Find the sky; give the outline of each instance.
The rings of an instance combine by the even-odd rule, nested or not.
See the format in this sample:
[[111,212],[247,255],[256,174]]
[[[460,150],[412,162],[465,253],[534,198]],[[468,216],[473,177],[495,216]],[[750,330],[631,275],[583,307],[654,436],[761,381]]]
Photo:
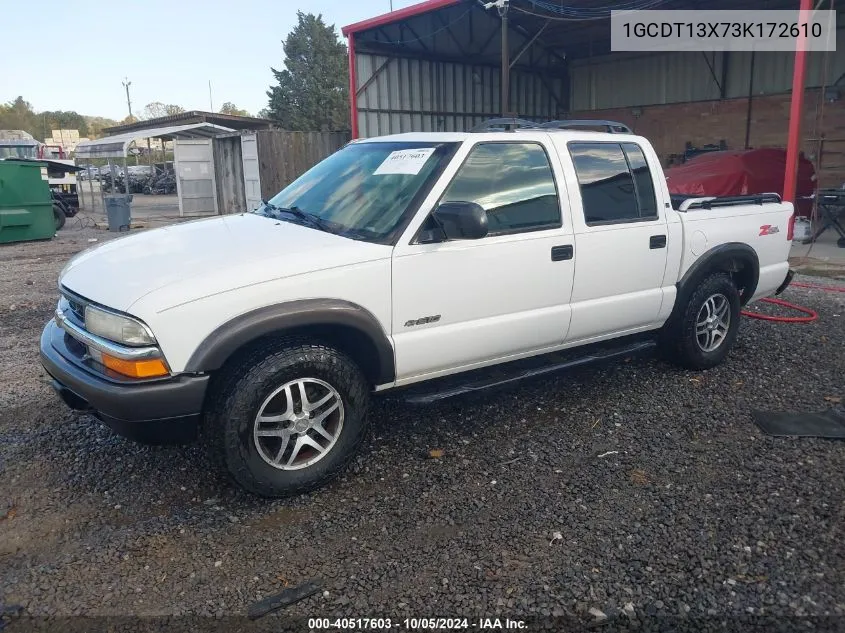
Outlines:
[[[133,114],[137,114],[148,103],[155,101],[179,105],[188,110],[210,110],[209,80],[214,111],[228,100],[254,114],[267,105],[266,89],[275,81],[270,68],[283,68],[282,41],[296,23],[297,10],[322,14],[326,22],[338,28],[390,11],[390,0],[145,0],[138,2],[44,0],[38,1],[0,0],[4,24],[20,28],[4,28],[3,51],[16,53],[0,56],[0,102],[10,101],[21,95],[37,110],[72,110],[85,115],[122,119],[128,114],[123,80],[129,78]],[[393,10],[414,4],[419,0],[393,0]]]

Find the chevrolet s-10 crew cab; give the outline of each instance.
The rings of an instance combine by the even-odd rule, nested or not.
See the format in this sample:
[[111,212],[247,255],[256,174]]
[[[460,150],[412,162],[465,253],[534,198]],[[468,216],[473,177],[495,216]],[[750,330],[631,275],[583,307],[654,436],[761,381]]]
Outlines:
[[[698,198],[672,202],[657,155],[647,140],[609,122],[606,132],[575,128],[564,121],[533,125],[492,123],[467,133],[408,133],[350,142],[252,212],[194,221],[123,237],[76,255],[60,273],[60,302],[40,341],[41,360],[66,405],[91,412],[120,434],[148,441],[188,441],[198,434],[241,486],[262,496],[279,496],[306,491],[334,477],[351,458],[364,433],[370,394],[412,385],[410,394],[428,389],[433,398],[510,381],[501,375],[527,376],[636,348],[647,337],[684,368],[707,369],[723,361],[736,340],[742,305],[786,288],[792,276],[787,264],[793,208],[773,194],[735,198]],[[478,378],[494,364],[496,379]]]

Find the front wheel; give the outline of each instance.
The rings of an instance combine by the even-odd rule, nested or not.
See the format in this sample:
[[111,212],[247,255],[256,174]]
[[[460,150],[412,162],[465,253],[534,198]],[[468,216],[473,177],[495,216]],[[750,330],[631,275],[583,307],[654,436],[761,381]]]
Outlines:
[[288,339],[264,346],[228,368],[213,385],[217,391],[208,413],[204,434],[216,457],[223,462],[234,480],[248,491],[264,497],[279,497],[302,493],[320,486],[339,474],[354,454],[363,437],[366,426],[369,395],[368,385],[359,367],[342,352],[321,344],[300,340]]
[[694,291],[681,311],[665,327],[661,337],[661,344],[666,355],[673,361],[683,367],[696,370],[708,369],[724,361],[735,342],[738,332],[740,317],[740,299],[738,290],[730,277],[727,273],[714,273],[703,280]]

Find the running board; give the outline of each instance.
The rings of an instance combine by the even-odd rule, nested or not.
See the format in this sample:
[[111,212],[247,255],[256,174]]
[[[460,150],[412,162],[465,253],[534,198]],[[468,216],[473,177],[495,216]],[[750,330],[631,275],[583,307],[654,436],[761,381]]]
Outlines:
[[588,351],[577,348],[471,371],[428,381],[397,390],[392,394],[410,404],[429,404],[452,397],[504,386],[526,379],[542,376],[584,365],[639,353],[655,347],[656,341],[652,338],[640,339],[620,347],[617,339],[615,347],[608,347],[607,343],[590,346]]

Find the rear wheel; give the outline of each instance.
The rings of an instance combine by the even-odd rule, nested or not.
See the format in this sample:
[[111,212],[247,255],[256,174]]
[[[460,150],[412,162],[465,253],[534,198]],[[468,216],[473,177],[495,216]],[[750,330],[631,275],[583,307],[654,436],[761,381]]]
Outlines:
[[61,206],[54,202],[52,206],[53,206],[53,212],[55,224],[55,230],[57,231],[63,228],[65,224],[66,220],[66,216]]
[[661,344],[666,355],[673,361],[686,368],[700,370],[710,368],[724,361],[735,342],[738,332],[740,316],[740,296],[735,284],[727,273],[714,273],[703,280],[689,298],[682,311],[665,327],[661,337]]
[[368,385],[360,369],[348,356],[330,347],[298,339],[286,339],[258,349],[227,369],[215,383],[216,394],[208,413],[204,434],[217,459],[222,462],[236,482],[249,491],[265,497],[278,497],[302,493],[322,485],[340,473],[354,454],[364,435],[369,397]]

